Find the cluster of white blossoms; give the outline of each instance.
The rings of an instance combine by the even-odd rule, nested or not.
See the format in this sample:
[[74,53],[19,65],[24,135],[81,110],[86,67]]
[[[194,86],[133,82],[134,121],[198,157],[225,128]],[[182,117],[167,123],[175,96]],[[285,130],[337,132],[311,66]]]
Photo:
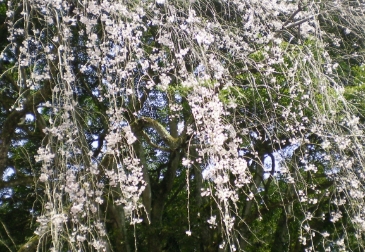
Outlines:
[[[220,216],[213,214],[207,221],[211,227],[223,226],[224,237],[233,252],[237,248],[233,243],[235,228],[251,208],[239,211],[237,205],[244,195],[249,207],[264,188],[264,171],[257,167],[265,165],[267,156],[260,156],[253,147],[255,142],[271,141],[272,152],[288,152],[290,157],[281,159],[282,180],[287,182],[291,197],[298,201],[303,212],[307,213],[310,206],[318,204],[322,196],[326,194],[301,175],[304,170],[310,178],[322,170],[308,153],[321,145],[322,149],[317,156],[326,166],[325,174],[334,184],[333,195],[346,195],[346,202],[352,202],[352,207],[347,209],[354,223],[364,229],[363,175],[364,153],[363,129],[351,106],[347,106],[341,87],[334,76],[337,69],[323,39],[328,34],[320,29],[319,17],[324,15],[316,1],[296,1],[217,0],[222,9],[218,11],[213,1],[147,0],[126,1],[108,0],[63,1],[23,0],[24,29],[18,29],[12,20],[14,13],[10,0],[7,14],[11,45],[19,50],[19,85],[36,92],[46,86],[52,89],[52,100],[39,107],[50,109],[45,113],[50,127],[45,128],[45,145],[39,149],[36,161],[42,163],[39,181],[44,183],[46,208],[38,220],[38,236],[51,232],[53,250],[61,252],[67,239],[73,251],[108,251],[108,240],[104,226],[103,211],[111,198],[113,205],[120,205],[132,225],[142,222],[144,207],[140,196],[148,186],[148,167],[141,152],[145,146],[142,139],[163,151],[169,148],[153,143],[157,136],[147,140],[140,118],[148,116],[164,116],[166,111],[142,107],[145,101],[152,100],[151,96],[170,97],[182,90],[168,110],[177,115],[185,110],[192,115],[193,120],[179,121],[191,136],[191,143],[200,155],[196,160],[186,157],[180,165],[189,167],[195,162],[202,168],[207,188],[203,188],[202,196],[212,197]],[[303,214],[300,230],[302,244],[308,244],[315,236],[310,226],[311,215]],[[102,137],[92,142],[93,134],[88,128],[92,123],[103,125]],[[330,213],[331,222],[340,221],[343,215],[339,209]],[[252,155],[248,158],[239,153],[240,149],[250,150]],[[163,106],[168,102],[156,99],[154,107]],[[36,21],[45,25],[43,30],[36,29]],[[341,9],[338,0],[330,11]],[[298,163],[293,165],[291,161],[293,156],[299,156]],[[162,144],[173,146],[167,139],[161,139]],[[182,99],[187,99],[188,107],[182,107]],[[267,184],[274,180],[274,169]],[[272,157],[272,167],[279,166]],[[353,30],[345,29],[345,34],[352,34]],[[300,150],[299,146],[307,146],[307,151]],[[100,113],[99,108],[105,108],[106,114]],[[316,142],[311,137],[322,138]],[[338,238],[339,247],[344,244]],[[309,195],[310,190],[317,193]],[[19,37],[23,42],[18,45]]]
[[[199,160],[207,160],[206,164],[202,165],[206,167],[204,172],[206,180],[211,182],[214,189],[212,192],[208,191],[202,191],[202,196],[214,197],[220,206],[221,219],[227,236],[229,236],[235,223],[235,217],[231,214],[235,209],[235,205],[239,199],[239,192],[242,187],[250,183],[251,179],[251,175],[247,168],[247,164],[245,160],[239,157],[237,150],[240,139],[236,137],[232,125],[226,124],[222,119],[225,112],[222,104],[214,90],[215,83],[211,83],[207,81],[193,87],[193,92],[188,98],[192,113],[194,117],[197,130],[194,133],[199,146]],[[208,223],[214,227],[216,224],[216,217],[212,216]],[[235,178],[232,183],[232,174]]]

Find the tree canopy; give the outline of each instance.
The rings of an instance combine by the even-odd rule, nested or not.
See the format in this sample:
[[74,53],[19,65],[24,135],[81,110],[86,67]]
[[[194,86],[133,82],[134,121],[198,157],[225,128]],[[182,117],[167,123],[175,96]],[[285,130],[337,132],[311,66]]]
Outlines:
[[365,180],[364,104],[365,6],[361,0],[328,1],[302,0],[86,0],[82,1],[68,0],[2,0],[0,4],[0,133],[0,251],[11,251],[281,251],[365,251]]

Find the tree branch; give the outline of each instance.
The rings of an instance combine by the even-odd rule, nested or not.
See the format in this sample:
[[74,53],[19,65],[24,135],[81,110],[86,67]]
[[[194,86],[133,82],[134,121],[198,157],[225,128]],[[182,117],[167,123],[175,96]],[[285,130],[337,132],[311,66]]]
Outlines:
[[35,178],[33,177],[22,177],[7,181],[0,181],[0,188],[8,188],[20,185],[25,185],[34,184],[35,180]]
[[162,139],[170,148],[170,150],[175,150],[180,146],[182,142],[182,138],[181,137],[175,138],[170,135],[170,134],[163,125],[162,125],[157,121],[151,118],[145,117],[143,117],[138,120],[142,123],[142,126],[145,126],[150,127],[157,131],[157,132]]
[[285,26],[283,26],[283,29],[287,29],[291,28],[295,26],[297,26],[315,17],[314,16],[313,14],[312,16],[310,16],[301,20],[299,20],[295,22]]
[[[5,169],[7,160],[7,156],[11,141],[15,133],[15,129],[16,129],[22,117],[26,115],[26,113],[35,111],[35,106],[48,99],[52,95],[51,86],[50,82],[47,81],[42,88],[33,94],[29,94],[26,98],[25,102],[23,104],[23,109],[19,111],[14,110],[7,116],[5,121],[4,121],[0,136],[0,173],[3,173]],[[26,90],[23,94],[30,92],[30,90]]]
[[37,251],[38,241],[39,243],[39,237],[37,236],[33,236],[32,238],[19,249],[18,252],[33,252]]
[[148,135],[148,134],[143,131],[141,131],[141,135],[144,137],[148,144],[157,149],[168,152],[170,151],[170,149],[160,146],[152,142],[152,141]]
[[298,9],[293,13],[292,14],[288,19],[283,25],[284,28],[290,21],[292,21],[295,16],[303,9],[300,2],[298,4]]

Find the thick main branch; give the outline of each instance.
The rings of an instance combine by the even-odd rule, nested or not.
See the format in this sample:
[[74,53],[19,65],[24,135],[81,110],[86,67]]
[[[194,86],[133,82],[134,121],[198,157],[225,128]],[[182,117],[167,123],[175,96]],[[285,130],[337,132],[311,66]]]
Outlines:
[[180,146],[182,142],[182,138],[181,136],[176,138],[172,137],[170,134],[163,125],[162,125],[157,121],[151,118],[145,117],[143,117],[139,119],[139,123],[143,126],[141,127],[150,127],[154,129],[159,135],[165,143],[166,144],[168,145],[171,150],[175,150]]

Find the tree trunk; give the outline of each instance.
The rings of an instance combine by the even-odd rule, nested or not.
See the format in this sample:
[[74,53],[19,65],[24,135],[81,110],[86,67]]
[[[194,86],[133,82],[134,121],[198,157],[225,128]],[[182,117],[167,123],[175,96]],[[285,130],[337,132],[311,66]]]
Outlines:
[[[252,204],[254,203],[254,199],[247,201],[245,206],[244,209],[243,215],[245,222],[241,230],[241,235],[238,235],[239,239],[239,245],[240,249],[245,250],[245,249],[247,245],[246,237],[248,237],[249,231],[250,233],[247,223],[246,225],[246,221],[252,221],[250,220],[249,220],[252,208]],[[256,166],[256,173],[254,177],[254,182],[251,187],[249,191],[256,195],[260,186],[262,182],[264,171],[261,165],[257,164],[256,165],[253,161],[253,164],[251,164]],[[242,237],[243,237],[245,238],[241,238]]]
[[274,237],[274,241],[273,245],[271,249],[271,252],[283,252],[288,251],[287,237],[288,228],[287,227],[287,218],[285,209],[283,209],[280,217]]
[[112,241],[115,248],[117,248],[117,251],[122,251],[131,252],[130,244],[129,244],[126,230],[125,221],[124,211],[122,206],[117,206],[113,204],[109,204],[108,209],[109,214],[110,216],[111,214],[113,223],[112,224],[112,228],[114,235],[114,241]]

